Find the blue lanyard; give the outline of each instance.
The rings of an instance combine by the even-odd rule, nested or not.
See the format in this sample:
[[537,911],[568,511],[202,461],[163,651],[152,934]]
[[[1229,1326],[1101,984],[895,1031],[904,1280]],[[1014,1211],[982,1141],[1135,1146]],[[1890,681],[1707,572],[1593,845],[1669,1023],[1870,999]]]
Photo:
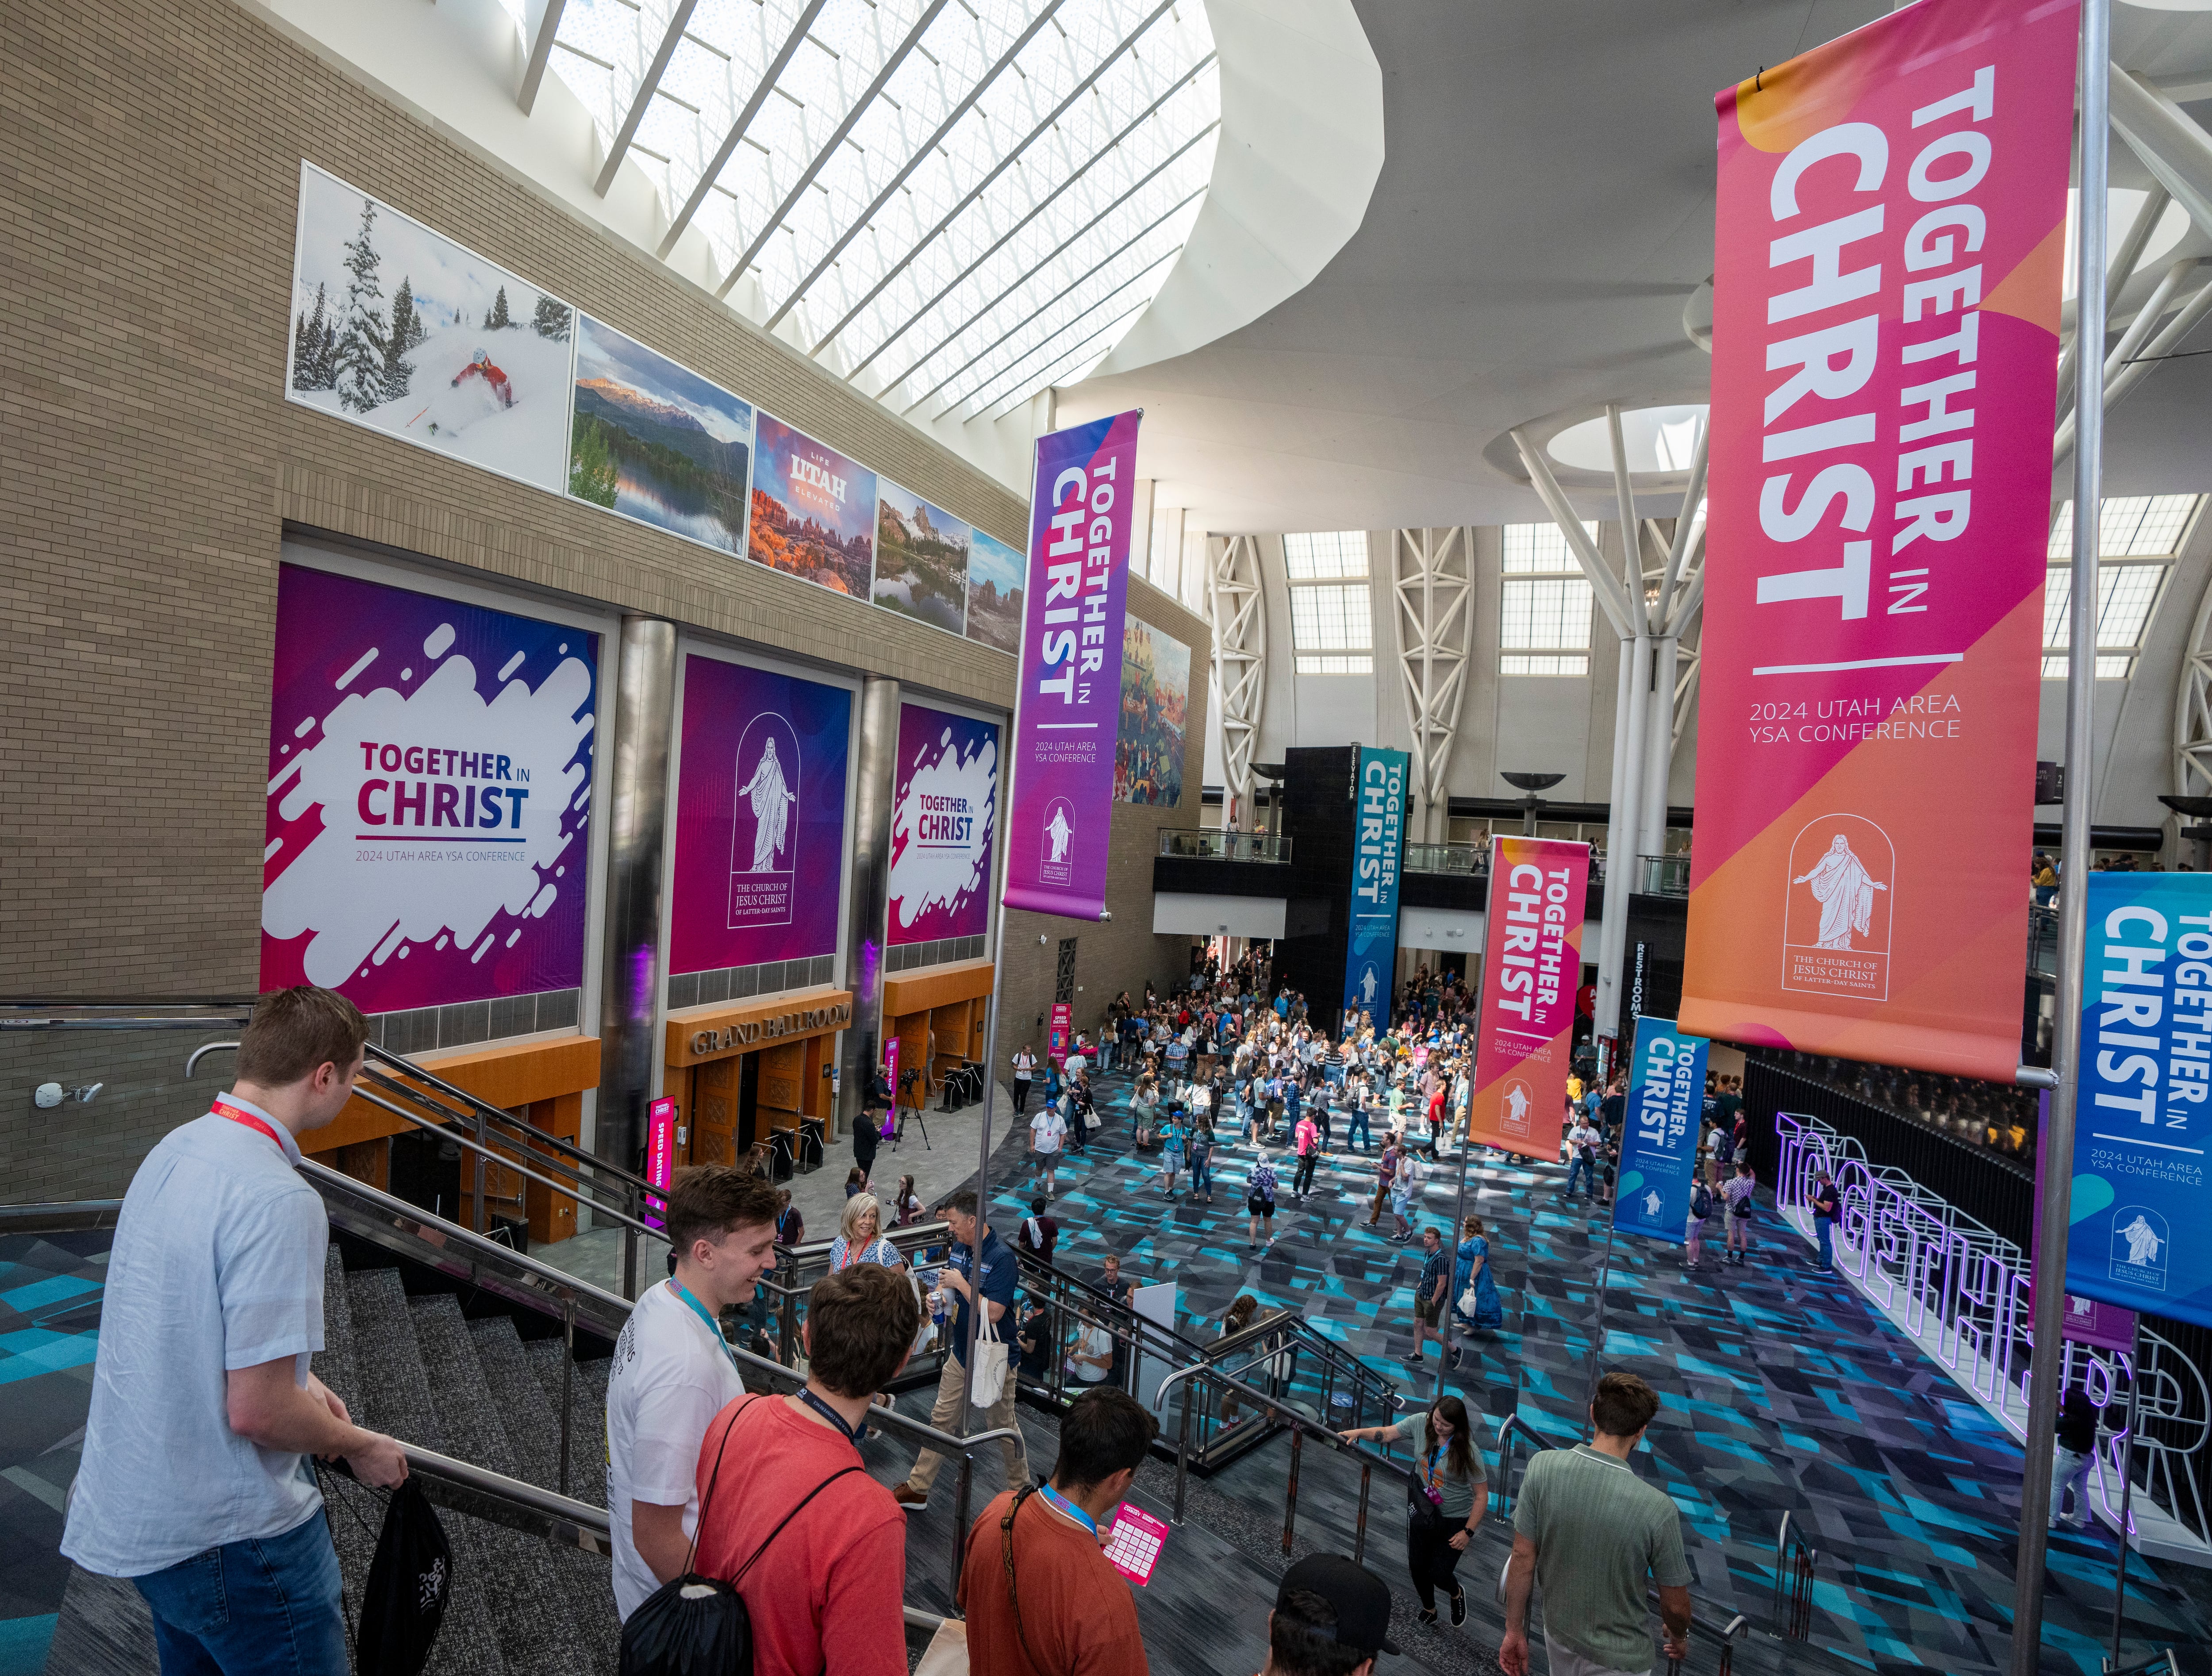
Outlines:
[[679,1281],[672,1277],[666,1283],[670,1289],[706,1324],[715,1344],[723,1350],[734,1371],[737,1368],[736,1358],[714,1318],[692,1293]]
[[848,1425],[839,1413],[810,1389],[802,1389],[799,1394],[801,1400],[825,1418],[857,1448],[860,1441],[871,1434],[865,1419],[857,1430]]
[[1038,1493],[1048,1504],[1079,1523],[1096,1539],[1098,1534],[1097,1523],[1088,1514],[1058,1493],[1048,1484],[1040,1484]]

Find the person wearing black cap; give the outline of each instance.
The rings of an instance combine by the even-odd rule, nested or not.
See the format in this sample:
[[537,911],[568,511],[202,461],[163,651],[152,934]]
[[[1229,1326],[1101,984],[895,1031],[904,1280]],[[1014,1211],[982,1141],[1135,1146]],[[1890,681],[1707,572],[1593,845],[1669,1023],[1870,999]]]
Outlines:
[[1377,1655],[1401,1651],[1386,1636],[1392,1600],[1387,1586],[1371,1572],[1346,1557],[1312,1554],[1285,1572],[1269,1622],[1270,1655],[1261,1676],[1372,1676]]

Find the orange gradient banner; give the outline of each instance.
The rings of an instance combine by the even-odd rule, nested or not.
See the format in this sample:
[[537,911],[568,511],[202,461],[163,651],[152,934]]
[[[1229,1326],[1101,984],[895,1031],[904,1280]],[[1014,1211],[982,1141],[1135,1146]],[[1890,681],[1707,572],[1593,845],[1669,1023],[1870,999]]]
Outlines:
[[1579,842],[1498,835],[1492,838],[1474,1087],[1468,1114],[1468,1139],[1515,1153],[1553,1158],[1558,1154],[1582,969],[1580,945],[1586,908],[1589,847]]
[[2010,1081],[2020,1057],[2060,290],[2078,16],[2076,0],[1923,0],[1717,94],[1719,151],[1706,598],[1701,647],[1696,837],[1680,1029],[1686,1033]]

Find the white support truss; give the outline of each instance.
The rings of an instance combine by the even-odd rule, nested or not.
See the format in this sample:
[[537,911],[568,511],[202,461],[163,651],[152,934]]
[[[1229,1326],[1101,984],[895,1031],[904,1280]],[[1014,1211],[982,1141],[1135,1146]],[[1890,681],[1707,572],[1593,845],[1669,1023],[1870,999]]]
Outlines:
[[2177,796],[2212,796],[2212,581],[2209,580],[2197,610],[2185,656],[2176,696],[2173,727],[2172,791]]
[[1413,830],[1430,841],[1441,841],[1449,804],[1447,783],[1473,647],[1474,594],[1471,531],[1462,525],[1440,529],[1395,529],[1391,533],[1391,580],[1395,605],[1399,667],[1413,744],[1413,783],[1419,801]]
[[1253,818],[1253,762],[1262,720],[1267,674],[1267,628],[1264,586],[1257,539],[1249,535],[1208,538],[1206,602],[1212,633],[1212,685],[1222,733],[1225,792],[1242,822]]

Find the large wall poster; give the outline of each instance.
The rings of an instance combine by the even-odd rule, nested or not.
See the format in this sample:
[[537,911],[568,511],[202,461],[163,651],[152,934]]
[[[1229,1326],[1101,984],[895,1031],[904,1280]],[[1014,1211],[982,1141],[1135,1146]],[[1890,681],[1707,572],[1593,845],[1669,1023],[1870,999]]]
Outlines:
[[729,553],[745,552],[746,513],[754,412],[750,404],[598,320],[578,317],[573,423],[568,480],[570,495]]
[[595,724],[597,635],[586,630],[286,563],[279,568],[262,914],[261,988],[307,983],[340,990],[371,1014],[577,987],[583,977],[590,793]]
[[879,507],[872,592],[874,603],[955,634],[962,634],[967,610],[969,556],[974,532],[968,524],[885,479],[878,481]]
[[842,890],[852,693],[844,687],[812,682],[695,653],[684,655],[670,931],[670,973],[675,975],[831,954],[836,950]]
[[869,594],[878,507],[876,474],[764,411],[756,420],[756,454],[750,543],[750,557],[769,567],[862,599]]
[[981,935],[986,931],[997,794],[1000,729],[994,724],[913,703],[901,708],[893,805],[888,942],[893,945]]
[[2079,17],[2073,1],[1946,0],[1906,7],[1719,94],[1709,566],[1702,639],[1696,842],[1679,1026],[1685,1033],[2010,1082],[2019,1060],[2028,897],[1996,858],[2029,853],[2051,483],[2049,471]]
[[1139,619],[1131,616],[1125,622],[1122,644],[1121,710],[1116,740],[1114,796],[1118,802],[1172,806],[1179,804],[1182,790],[1190,672],[1190,647]]
[[555,492],[562,489],[567,458],[573,313],[568,306],[320,170],[302,163],[287,390],[289,398]]
[[1010,653],[1018,653],[1024,609],[1024,559],[1018,550],[979,530],[973,531],[968,574],[967,638]]

